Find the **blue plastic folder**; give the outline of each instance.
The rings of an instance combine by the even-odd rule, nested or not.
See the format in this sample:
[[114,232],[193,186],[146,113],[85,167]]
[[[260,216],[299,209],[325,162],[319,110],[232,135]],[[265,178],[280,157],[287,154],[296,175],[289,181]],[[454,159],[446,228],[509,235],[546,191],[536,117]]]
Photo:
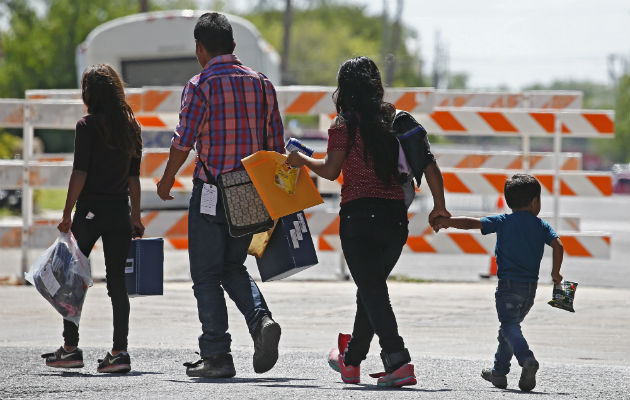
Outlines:
[[262,281],[267,281],[283,279],[306,269],[318,263],[317,255],[304,213],[300,211],[280,218],[270,238],[262,257],[256,258],[257,264]]
[[130,296],[138,296],[159,295],[163,294],[163,238],[142,238],[132,240],[130,246],[125,268],[125,274],[127,290]]

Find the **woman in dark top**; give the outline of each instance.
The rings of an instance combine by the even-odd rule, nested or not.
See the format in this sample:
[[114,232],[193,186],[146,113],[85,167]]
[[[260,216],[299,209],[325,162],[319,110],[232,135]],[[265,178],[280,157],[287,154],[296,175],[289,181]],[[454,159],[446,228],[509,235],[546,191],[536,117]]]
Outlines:
[[[127,350],[129,303],[124,275],[125,263],[132,235],[141,236],[145,230],[140,218],[140,191],[139,174],[142,146],[140,127],[125,99],[123,85],[117,73],[108,65],[93,65],[85,71],[82,78],[82,98],[89,114],[76,123],[74,162],[62,219],[58,226],[59,231],[66,232],[71,229],[81,251],[88,257],[97,239],[102,238],[106,269],[107,290],[113,306],[113,347],[103,360],[99,360],[98,372],[129,372],[130,360]],[[64,319],[64,345],[53,353],[43,355],[47,365],[52,367],[75,368],[83,367],[82,351],[77,347],[79,339],[78,326]],[[73,220],[71,214],[76,202],[76,209]],[[131,211],[129,205],[129,196],[131,200]]]
[[[357,286],[357,305],[352,335],[339,334],[337,347],[330,351],[329,365],[340,373],[344,383],[360,383],[360,363],[365,359],[374,334],[378,335],[385,372],[373,376],[379,378],[377,385],[397,387],[416,384],[414,369],[410,356],[398,331],[395,315],[391,307],[386,280],[397,261],[408,236],[408,222],[403,189],[398,180],[398,145],[392,126],[395,109],[393,105],[383,102],[384,91],[378,69],[373,61],[365,56],[347,60],[340,68],[337,79],[339,83],[334,95],[338,117],[329,130],[327,157],[323,160],[317,160],[294,151],[289,155],[288,162],[295,167],[305,165],[322,178],[334,180],[343,172],[343,182],[341,191],[340,234],[343,253],[352,276]],[[424,172],[433,196],[434,208],[430,215],[431,221],[439,215],[451,215],[445,210],[442,178],[437,164],[431,162]]]

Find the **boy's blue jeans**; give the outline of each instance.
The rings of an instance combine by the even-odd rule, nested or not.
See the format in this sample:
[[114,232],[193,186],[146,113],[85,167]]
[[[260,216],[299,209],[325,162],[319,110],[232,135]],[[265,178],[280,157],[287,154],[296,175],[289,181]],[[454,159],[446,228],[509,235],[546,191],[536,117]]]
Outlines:
[[253,332],[263,315],[271,316],[262,294],[243,264],[245,260],[252,235],[236,238],[229,235],[225,219],[225,214],[220,195],[215,216],[200,213],[200,201],[203,182],[195,178],[192,195],[189,205],[188,228],[190,269],[194,294],[197,300],[198,314],[202,327],[202,333],[199,337],[200,356],[204,358],[217,354],[230,352],[231,337],[228,332],[228,318],[224,292],[227,292],[245,318],[250,334]]
[[522,333],[520,325],[533,305],[536,292],[537,282],[520,282],[500,278],[495,294],[497,312],[500,323],[500,327],[498,337],[498,347],[495,355],[494,372],[497,375],[508,375],[510,368],[510,361],[513,355],[517,358],[520,366],[524,361],[530,358],[534,358],[534,354],[529,348],[528,344]]

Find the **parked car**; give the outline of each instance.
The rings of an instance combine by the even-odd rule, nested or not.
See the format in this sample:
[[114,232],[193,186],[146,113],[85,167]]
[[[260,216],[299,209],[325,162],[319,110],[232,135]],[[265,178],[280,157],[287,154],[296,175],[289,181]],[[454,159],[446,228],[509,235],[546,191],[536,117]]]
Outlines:
[[612,169],[613,181],[613,193],[622,194],[630,194],[630,163],[628,164],[617,164],[613,165]]

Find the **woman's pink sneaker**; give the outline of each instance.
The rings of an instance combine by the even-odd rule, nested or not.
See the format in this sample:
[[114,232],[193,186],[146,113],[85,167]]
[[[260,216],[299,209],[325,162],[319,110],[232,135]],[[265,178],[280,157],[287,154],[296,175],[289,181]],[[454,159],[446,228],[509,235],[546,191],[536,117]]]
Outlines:
[[343,363],[343,355],[347,347],[348,342],[350,341],[351,335],[340,333],[338,337],[338,347],[330,350],[328,360],[329,366],[335,371],[340,373],[343,383],[356,384],[360,383],[360,366],[348,366]]
[[390,373],[381,372],[381,373],[370,374],[370,376],[374,378],[378,378],[377,385],[385,387],[399,387],[418,384],[416,378],[414,371],[414,365],[407,363],[402,366],[394,371]]

